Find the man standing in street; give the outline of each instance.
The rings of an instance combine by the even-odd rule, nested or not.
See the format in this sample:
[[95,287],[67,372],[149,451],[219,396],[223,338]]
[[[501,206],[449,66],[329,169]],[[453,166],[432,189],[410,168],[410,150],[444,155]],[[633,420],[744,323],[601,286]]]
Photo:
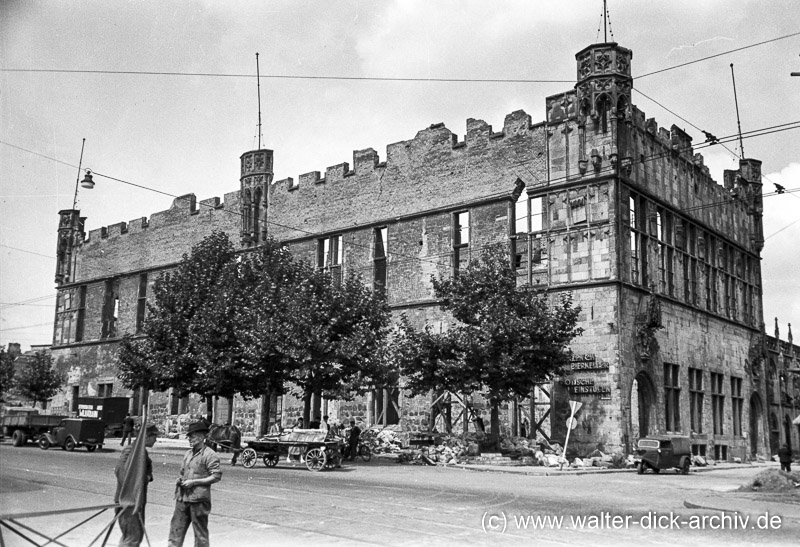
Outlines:
[[787,443],[784,443],[778,451],[778,455],[781,467],[781,470],[791,474],[791,468],[792,454],[789,448]]
[[361,431],[359,427],[356,424],[355,420],[351,419],[350,424],[350,429],[348,442],[349,448],[349,457],[351,461],[355,461],[358,454],[358,443]]
[[210,486],[221,480],[220,462],[216,453],[205,445],[204,441],[209,431],[209,425],[202,420],[191,424],[188,429],[188,439],[191,447],[184,456],[179,477],[176,482],[175,497],[176,503],[170,526],[168,547],[181,547],[191,522],[195,538],[195,547],[209,547],[208,519],[211,509]]
[[[142,477],[144,481],[142,487],[143,500],[141,509],[135,513],[123,509],[120,513],[118,520],[122,535],[119,545],[121,547],[139,547],[144,536],[145,507],[146,503],[147,486],[153,479],[152,462],[145,449],[146,470]],[[115,494],[114,503],[120,503],[120,497],[130,455],[134,448],[130,443],[122,452],[115,469],[115,474],[117,481],[117,489]],[[151,448],[155,444],[159,431],[157,425],[150,425],[146,427],[145,438],[145,448]]]
[[129,444],[133,441],[131,439],[134,427],[134,421],[129,412],[123,420],[123,428],[121,446],[124,446],[127,438]]

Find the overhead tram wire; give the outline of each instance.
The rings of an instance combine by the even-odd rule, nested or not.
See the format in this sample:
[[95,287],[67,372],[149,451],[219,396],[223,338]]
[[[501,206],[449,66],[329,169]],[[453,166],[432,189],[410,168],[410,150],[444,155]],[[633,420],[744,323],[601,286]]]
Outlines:
[[29,304],[39,302],[53,298],[55,298],[58,294],[54,293],[46,296],[37,297],[14,303],[8,303],[0,304],[5,307],[10,307]]
[[[734,159],[740,159],[738,154],[724,143],[720,143],[718,140],[711,141],[714,136],[708,133],[693,123],[670,109],[658,101],[649,96],[636,87],[632,87],[633,90],[659,106],[671,114],[675,116],[706,135],[708,135],[707,140],[703,144],[707,143],[714,144],[719,144],[729,152]],[[777,188],[778,185],[766,176],[762,174],[762,177],[768,182],[776,186]],[[795,198],[800,199],[800,195],[792,194]]]
[[469,78],[432,78],[392,77],[346,76],[316,76],[304,75],[268,74],[257,76],[251,74],[223,73],[162,72],[152,71],[91,70],[79,69],[34,69],[0,68],[0,72],[54,73],[71,74],[131,75],[152,76],[210,77],[221,78],[254,78],[277,79],[322,80],[395,82],[430,82],[453,83],[574,83],[574,80],[539,79]]
[[695,60],[682,63],[654,71],[634,77],[634,79],[640,79],[679,68],[707,60],[715,58],[755,47],[798,36],[800,36],[800,31],[790,34],[774,38],[748,45],[700,58]]
[[50,255],[46,255],[39,253],[27,250],[6,245],[0,244],[0,247],[10,249],[16,251],[22,252],[54,260],[56,259],[55,257]]
[[[320,80],[407,82],[479,83],[575,83],[574,80],[542,79],[526,79],[522,78],[514,79],[490,78],[483,79],[471,78],[426,78],[392,77],[346,76],[312,76],[279,74],[254,76],[253,74],[201,72],[109,70],[61,69],[11,68],[0,68],[0,72],[18,73],[43,73],[129,75],[230,78],[250,78]],[[785,35],[740,47],[640,75],[633,79],[640,79],[718,57],[759,46],[798,36],[800,32],[796,32],[791,34]]]

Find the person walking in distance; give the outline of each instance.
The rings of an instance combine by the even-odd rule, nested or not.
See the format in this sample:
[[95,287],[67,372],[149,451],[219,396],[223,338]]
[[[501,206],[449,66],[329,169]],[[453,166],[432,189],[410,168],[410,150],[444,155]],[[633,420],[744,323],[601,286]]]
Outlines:
[[356,424],[355,420],[350,420],[350,429],[348,442],[349,450],[349,457],[351,461],[355,461],[358,454],[358,443],[361,431],[359,427]]
[[781,467],[781,470],[791,474],[791,466],[792,456],[791,449],[789,448],[787,443],[784,443],[778,451],[778,455]]
[[[148,483],[153,481],[152,461],[146,451],[146,470],[144,474],[143,495],[144,501],[140,512],[132,514],[125,510],[121,511],[118,521],[122,534],[119,547],[138,547],[141,543],[144,536],[145,509]],[[114,502],[119,504],[128,461],[134,446],[130,444],[123,449],[114,471],[117,482],[117,487]],[[151,448],[156,443],[159,431],[157,426],[152,424],[146,427],[145,448]]]
[[215,452],[206,446],[204,442],[209,430],[208,424],[202,420],[191,424],[188,429],[188,437],[191,448],[184,455],[179,477],[176,482],[175,495],[175,507],[170,526],[168,545],[172,547],[181,547],[190,524],[192,525],[195,538],[194,547],[209,547],[208,519],[211,509],[211,485],[221,480],[222,475],[219,458]]
[[133,433],[134,425],[134,421],[129,412],[123,420],[123,426],[122,439],[120,445],[124,447],[127,438],[129,445],[132,441],[131,437]]

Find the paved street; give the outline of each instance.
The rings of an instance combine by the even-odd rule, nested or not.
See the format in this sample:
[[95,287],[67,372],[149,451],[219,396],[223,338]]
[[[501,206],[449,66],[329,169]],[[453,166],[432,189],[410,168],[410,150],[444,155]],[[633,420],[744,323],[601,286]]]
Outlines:
[[[315,473],[283,463],[271,470],[258,463],[254,469],[230,468],[224,456],[223,481],[213,486],[212,543],[242,546],[271,544],[328,545],[380,544],[385,545],[523,544],[533,540],[544,545],[616,545],[680,543],[712,545],[763,544],[795,544],[800,534],[800,506],[776,502],[775,497],[732,492],[764,467],[743,467],[693,473],[688,477],[670,473],[640,476],[632,472],[599,474],[531,475],[400,465],[376,457],[368,464],[350,464],[339,470]],[[114,488],[113,470],[119,452],[109,450],[92,454],[83,451],[41,450],[35,447],[13,448],[8,442],[0,444],[0,509],[2,513],[83,507],[111,503]],[[147,530],[153,545],[165,545],[172,504],[172,485],[178,472],[181,450],[156,447],[153,451],[155,481],[151,484],[147,512]],[[60,540],[67,545],[88,545],[110,518],[103,515]],[[25,520],[26,525],[48,532],[63,531],[90,515],[79,514],[62,517]],[[564,518],[560,526],[556,521],[534,530],[534,521],[522,522],[527,516]],[[6,546],[25,544],[4,532]],[[601,517],[580,525],[571,519],[586,516]],[[120,535],[115,529],[110,544],[116,545]],[[725,521],[717,509],[729,509]],[[775,520],[764,519],[767,510]]]

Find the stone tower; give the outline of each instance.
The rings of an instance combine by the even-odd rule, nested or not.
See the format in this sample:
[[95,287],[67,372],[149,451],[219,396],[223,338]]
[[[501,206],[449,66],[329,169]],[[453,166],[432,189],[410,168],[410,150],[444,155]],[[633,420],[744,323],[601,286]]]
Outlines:
[[68,283],[75,280],[75,247],[82,243],[84,235],[84,227],[85,217],[80,217],[80,211],[73,209],[59,211],[60,220],[59,221],[57,251],[57,262],[55,278],[55,284]]
[[[599,157],[608,158],[613,168],[617,167],[620,151],[618,147],[627,148],[626,139],[617,134],[618,127],[616,122],[631,119],[631,93],[632,85],[631,68],[632,52],[612,42],[596,44],[587,47],[576,54],[577,68],[576,98],[577,104],[579,136],[582,143],[580,154],[580,168],[583,173],[588,167],[588,162],[597,163]],[[587,123],[589,132],[593,135],[591,149],[586,150],[586,139]],[[623,156],[627,158],[631,155],[626,150],[622,150]]]
[[244,153],[241,157],[240,195],[241,211],[241,246],[246,247],[252,247],[265,239],[268,231],[266,221],[268,191],[273,178],[273,150],[261,149]]

